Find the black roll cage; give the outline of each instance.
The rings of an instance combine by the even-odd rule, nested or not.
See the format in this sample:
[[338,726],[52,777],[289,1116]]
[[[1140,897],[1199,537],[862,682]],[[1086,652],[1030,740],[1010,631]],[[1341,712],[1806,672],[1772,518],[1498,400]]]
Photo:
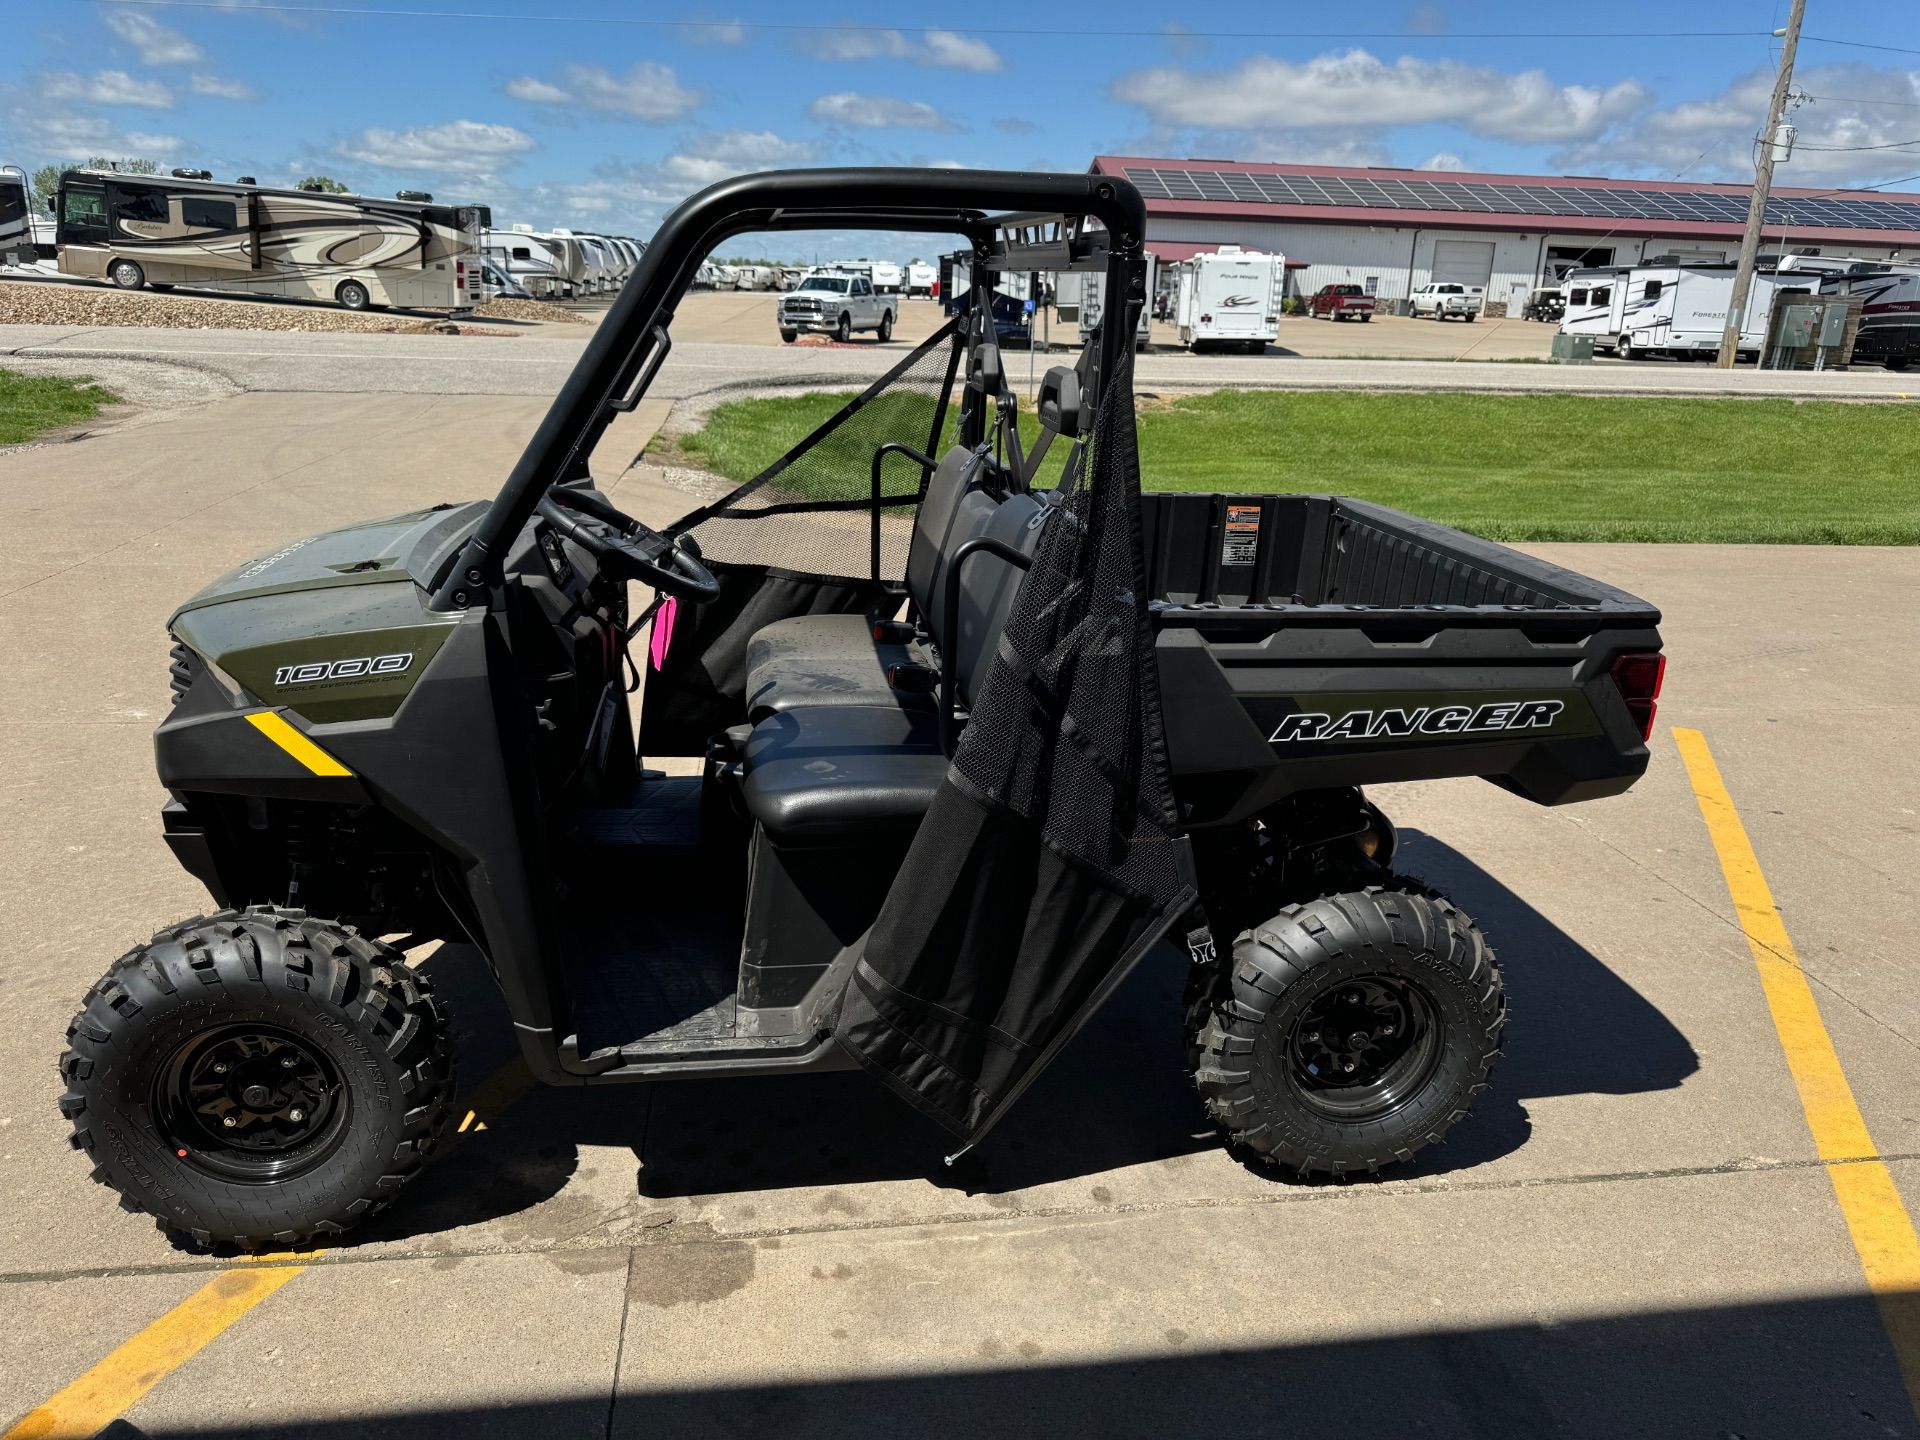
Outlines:
[[635,406],[665,359],[672,313],[705,257],[724,240],[744,232],[855,228],[961,234],[974,246],[974,306],[990,304],[992,273],[1028,270],[1108,270],[1108,294],[1123,297],[1122,323],[1104,326],[1095,374],[1111,373],[1132,337],[1135,307],[1144,302],[1144,201],[1124,179],[1086,174],[878,168],[839,168],[756,173],[722,181],[686,199],[667,216],[479,525],[452,565],[434,580],[433,610],[457,610],[498,597],[505,553],[550,485],[586,477],[586,461],[614,416]]

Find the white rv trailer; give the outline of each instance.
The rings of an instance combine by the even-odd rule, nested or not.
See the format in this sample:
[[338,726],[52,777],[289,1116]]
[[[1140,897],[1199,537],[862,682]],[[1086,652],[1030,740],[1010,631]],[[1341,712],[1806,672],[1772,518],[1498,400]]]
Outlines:
[[[1559,327],[1561,334],[1592,335],[1595,350],[1629,358],[1652,355],[1705,359],[1718,353],[1731,301],[1736,267],[1729,263],[1689,262],[1676,257],[1657,257],[1641,265],[1574,270],[1563,280],[1567,306]],[[1776,293],[1807,293],[1817,288],[1817,274],[1755,269],[1737,344],[1740,354],[1758,356],[1765,341],[1772,304]]]
[[1820,293],[1860,298],[1862,311],[1851,359],[1879,363],[1889,370],[1900,371],[1920,361],[1920,265],[1907,264],[1858,262],[1846,273],[1820,276]]
[[906,296],[931,296],[934,292],[939,276],[938,268],[932,264],[916,261],[906,266],[904,279]]
[[589,293],[589,260],[584,247],[570,230],[555,229],[545,232],[531,232],[534,238],[544,244],[555,257],[557,273],[562,279],[562,293],[565,298],[574,298]]
[[58,184],[56,241],[61,273],[104,280],[127,289],[179,286],[332,301],[352,309],[389,305],[454,310],[480,303],[481,293],[477,264],[483,234],[491,220],[485,205],[438,206],[425,194],[407,191],[392,199],[213,182],[203,170],[164,177],[84,169],[65,171]]
[[533,298],[543,300],[560,298],[567,288],[561,274],[562,262],[550,245],[534,236],[530,226],[517,225],[508,230],[488,230],[483,238],[485,253]]
[[904,287],[904,273],[902,267],[892,261],[865,261],[869,268],[869,276],[876,294],[899,294]]
[[[1063,272],[1060,278],[1079,282],[1078,327],[1082,345],[1090,342],[1103,313],[1106,277],[1103,271]],[[1143,302],[1135,336],[1136,349],[1143,349],[1151,340],[1152,305]],[[1159,279],[1157,258],[1150,250],[1147,254],[1147,269],[1144,292],[1147,297],[1154,294]]]
[[1277,338],[1283,303],[1286,271],[1285,256],[1221,245],[1216,252],[1198,254],[1178,265],[1174,318],[1181,344],[1197,351],[1204,346],[1241,346],[1258,353]]

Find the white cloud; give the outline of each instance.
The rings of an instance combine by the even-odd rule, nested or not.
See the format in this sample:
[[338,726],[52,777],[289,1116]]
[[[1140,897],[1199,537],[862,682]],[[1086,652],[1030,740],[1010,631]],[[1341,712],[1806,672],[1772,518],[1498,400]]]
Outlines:
[[249,101],[256,98],[254,92],[243,82],[210,74],[195,73],[190,79],[190,88],[193,93],[200,96],[238,101]]
[[737,46],[745,43],[747,36],[745,26],[738,21],[719,22],[688,22],[682,29],[681,34],[692,43]]
[[340,157],[388,169],[435,172],[467,178],[488,178],[511,166],[517,158],[538,148],[530,136],[512,126],[460,120],[437,125],[414,127],[401,131],[370,128],[334,147]]
[[[1816,98],[1795,108],[1790,117],[1799,132],[1792,158],[1775,169],[1775,185],[1809,187],[1874,183],[1920,169],[1920,145],[1902,145],[1920,134],[1920,88],[1920,71],[1851,64],[1805,67],[1795,72],[1796,89]],[[1736,79],[1718,94],[1647,110],[1600,141],[1566,147],[1554,155],[1553,162],[1572,170],[1666,177],[1684,171],[1689,179],[1746,181],[1753,173],[1753,139],[1764,126],[1773,76],[1758,70]]]
[[895,59],[926,66],[980,72],[996,72],[1004,68],[1003,58],[987,42],[951,30],[933,29],[916,38],[896,29],[851,28],[814,33],[802,38],[800,47],[815,58],[832,61],[856,61],[876,59]]
[[509,81],[505,89],[511,97],[534,103],[568,106],[592,112],[624,116],[650,122],[662,122],[683,118],[699,104],[699,94],[682,86],[672,68],[655,61],[639,61],[622,76],[596,65],[567,65],[556,82],[520,75]]
[[36,100],[13,109],[7,117],[8,128],[24,141],[27,151],[58,164],[92,157],[170,159],[184,144],[177,136],[132,130],[125,132],[101,117],[70,112]]
[[809,107],[809,114],[822,122],[865,128],[907,128],[937,131],[958,131],[961,126],[926,102],[860,94],[853,92],[840,92],[819,97]]
[[172,92],[162,82],[135,78],[123,71],[104,70],[87,75],[64,71],[47,73],[42,77],[41,92],[45,99],[56,101],[75,101],[103,105],[133,106],[164,109],[172,107]]
[[104,22],[121,40],[134,47],[143,63],[150,65],[188,64],[203,59],[202,50],[186,37],[144,14],[126,9],[108,9],[102,16]]
[[758,170],[807,163],[817,157],[817,147],[808,142],[787,140],[770,131],[727,130],[698,136],[664,158],[658,169],[668,188],[679,184],[690,191],[732,176]]
[[1431,61],[1405,56],[1389,64],[1365,50],[1353,49],[1296,63],[1264,55],[1250,57],[1227,71],[1201,72],[1170,65],[1133,72],[1116,79],[1111,89],[1116,99],[1141,106],[1156,124],[1242,131],[1278,126],[1299,128],[1409,125],[1451,123],[1478,135],[1521,142],[1566,142],[1592,138],[1645,105],[1647,94],[1637,81],[1626,80],[1604,88],[1557,84],[1541,70],[1512,73],[1450,60]]
[[1450,151],[1439,151],[1429,157],[1416,168],[1432,171],[1465,171],[1468,167],[1460,156]]

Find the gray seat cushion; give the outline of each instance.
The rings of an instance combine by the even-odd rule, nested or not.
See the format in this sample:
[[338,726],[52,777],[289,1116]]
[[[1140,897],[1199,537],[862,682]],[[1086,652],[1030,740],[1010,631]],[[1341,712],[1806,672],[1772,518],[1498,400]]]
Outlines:
[[742,798],[752,817],[777,839],[801,840],[896,827],[906,831],[918,825],[946,773],[948,762],[940,750],[937,716],[893,707],[815,706],[771,714],[755,726],[743,750]]
[[894,690],[887,679],[889,665],[930,663],[925,651],[917,645],[875,641],[865,616],[839,614],[800,616],[778,621],[757,631],[748,644],[746,702],[749,718],[757,722],[769,715],[801,707],[824,706],[901,707],[931,712],[936,706],[933,694]]

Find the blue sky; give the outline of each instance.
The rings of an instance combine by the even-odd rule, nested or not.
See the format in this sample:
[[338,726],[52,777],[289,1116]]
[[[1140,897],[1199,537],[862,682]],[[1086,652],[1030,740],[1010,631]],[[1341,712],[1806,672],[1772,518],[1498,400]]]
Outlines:
[[[1653,177],[1745,178],[1771,80],[1773,25],[1784,23],[1786,0],[1570,7],[1492,0],[1330,7],[1171,7],[1116,0],[1094,7],[988,7],[1007,29],[936,29],[962,10],[915,16],[892,3],[796,7],[689,0],[718,8],[651,9],[599,0],[343,0],[332,9],[266,9],[238,0],[162,5],[87,0],[8,0],[6,79],[0,81],[0,160],[32,166],[98,154],[132,154],[280,184],[320,170],[371,194],[411,187],[494,204],[496,219],[647,235],[674,200],[730,172],[805,164],[944,164],[1081,170],[1097,152]],[[1871,183],[1920,172],[1920,10],[1888,0],[1812,0],[1806,31],[1860,46],[1804,41],[1798,69],[1800,150],[1776,183],[1828,186]],[[466,16],[332,13],[340,9],[465,11]],[[638,17],[711,22],[691,27],[614,23]],[[1194,33],[1225,30],[1290,32],[1258,39]],[[1604,31],[1590,38],[1537,38],[1538,31]],[[1099,31],[1020,33],[1098,21]]]

